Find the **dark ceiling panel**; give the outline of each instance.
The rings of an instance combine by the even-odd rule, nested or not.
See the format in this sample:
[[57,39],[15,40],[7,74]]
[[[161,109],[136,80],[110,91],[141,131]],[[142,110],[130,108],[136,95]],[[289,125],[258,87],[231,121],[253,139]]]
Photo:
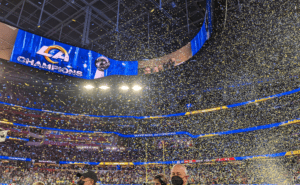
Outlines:
[[99,36],[95,33],[90,33],[89,36],[89,38],[94,39],[98,37]]
[[68,35],[76,40],[73,41],[79,41],[80,43],[80,39],[83,37],[78,33],[73,31],[72,33],[71,31],[71,34]]
[[[63,7],[66,3],[64,1],[60,0],[51,0],[50,4],[51,4],[59,9],[59,8]],[[43,0],[38,0],[41,1]]]
[[[71,0],[72,1],[69,0],[71,3],[72,4],[76,5],[77,6],[81,8],[82,7],[86,6],[87,5],[83,2],[79,0],[80,1],[76,0],[78,1],[74,0],[75,1]],[[68,0],[64,0],[64,1],[68,1]],[[73,3],[73,2],[74,2],[75,3]]]
[[56,12],[58,9],[56,8],[57,6],[56,7],[51,4],[47,4],[44,8],[46,11],[52,14]]
[[115,20],[117,16],[117,13],[113,12],[115,11],[109,10],[111,11],[107,11],[105,14],[113,20]]
[[108,8],[103,2],[99,0],[99,1],[94,4],[93,6],[98,9],[101,10],[105,8]]
[[57,14],[57,17],[62,20],[63,20],[67,17],[69,16],[64,12],[61,12]]
[[93,0],[85,0],[89,3],[93,2]]
[[76,13],[78,10],[74,8],[69,6],[70,7],[66,8],[63,12],[67,15],[70,16]]
[[10,16],[6,19],[12,22],[17,22],[18,19],[19,18],[13,15]]
[[31,2],[39,6],[42,6],[44,0],[28,0]]
[[53,18],[49,18],[51,19],[47,21],[46,24],[52,27],[57,26],[55,25],[59,24],[59,21]]
[[[0,6],[3,6],[9,9],[13,9],[14,8],[14,4],[13,6],[14,3],[11,3],[11,2],[7,0],[3,0]],[[16,4],[17,4],[17,3],[16,2]]]
[[75,20],[77,21],[74,22],[73,20],[73,23],[80,24],[80,23],[84,23],[85,21],[85,14],[84,14],[80,16],[76,19]]
[[[184,0],[162,0],[162,10],[159,9],[159,0],[120,0],[119,24],[117,25],[118,7],[118,0],[46,0],[40,26],[37,25],[41,14],[41,10],[44,0],[26,0],[19,24],[19,28],[56,40],[60,38],[62,42],[71,43],[74,45],[103,52],[103,54],[115,59],[132,60],[155,57],[172,52],[176,49],[186,45],[197,33],[201,27],[205,13],[205,0],[188,0],[189,22],[190,34],[187,34],[186,5]],[[2,0],[0,7],[0,20],[15,26],[18,21],[22,4],[22,0]],[[88,36],[89,44],[82,43],[82,38],[86,17],[86,12],[87,4],[91,4],[91,18],[89,32]],[[144,48],[148,48],[148,24],[150,37],[149,50]],[[2,19],[7,15],[7,19]],[[117,26],[119,28],[117,33]]]
[[24,7],[21,18],[25,18],[29,16],[30,14],[30,13],[26,11],[26,6],[27,6],[25,3]]

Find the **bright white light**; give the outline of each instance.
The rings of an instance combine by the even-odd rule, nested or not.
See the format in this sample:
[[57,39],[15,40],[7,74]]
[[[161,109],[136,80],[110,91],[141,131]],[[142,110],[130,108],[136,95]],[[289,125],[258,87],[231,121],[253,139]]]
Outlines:
[[107,86],[100,86],[99,88],[105,90],[110,88]]
[[127,86],[126,86],[119,87],[123,90],[128,90],[130,88]]
[[95,87],[91,85],[85,85],[87,86],[83,86],[87,89],[93,89]]
[[132,89],[136,91],[138,91],[142,89],[143,88],[137,85],[135,85]]

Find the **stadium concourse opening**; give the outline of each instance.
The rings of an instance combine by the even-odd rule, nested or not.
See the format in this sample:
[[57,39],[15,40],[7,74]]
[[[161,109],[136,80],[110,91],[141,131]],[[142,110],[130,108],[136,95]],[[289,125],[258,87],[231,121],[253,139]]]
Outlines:
[[214,184],[300,184],[300,110],[299,24],[300,20],[298,0],[263,1],[259,0],[101,0],[13,0],[0,0],[0,184],[6,185],[13,184],[23,185],[32,184],[151,184],[161,185]]

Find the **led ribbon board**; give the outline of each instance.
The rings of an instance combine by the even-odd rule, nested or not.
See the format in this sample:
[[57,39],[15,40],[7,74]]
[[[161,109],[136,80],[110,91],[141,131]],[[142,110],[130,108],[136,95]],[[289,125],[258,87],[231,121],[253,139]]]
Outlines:
[[[299,123],[300,122],[300,118],[295,119],[282,122],[281,122],[258,126],[245,128],[241,129],[231,130],[213,133],[194,135],[188,132],[184,131],[165,133],[144,134],[128,134],[128,135],[117,132],[107,131],[100,131],[102,132],[97,131],[77,130],[61,129],[57,128],[45,127],[29,125],[22,124],[10,122],[0,121],[0,123],[12,125],[20,127],[26,127],[47,130],[66,132],[81,133],[87,133],[91,134],[95,133],[112,134],[118,135],[118,136],[126,138],[150,137],[162,137],[178,135],[186,135],[192,138],[212,137],[216,136],[232,134],[241,133],[259,130],[266,129],[268,129],[282,126],[286,126]],[[26,139],[18,138],[16,139],[20,140],[27,141]],[[8,139],[12,139],[14,138],[10,138]]]
[[125,118],[146,119],[152,119],[161,118],[172,117],[189,115],[198,114],[209,112],[212,112],[224,109],[228,109],[241,106],[248,105],[253,103],[262,102],[276,98],[289,95],[300,92],[300,88],[293,90],[265,97],[257,99],[244,102],[237,103],[229,105],[225,105],[220,107],[209,108],[207,109],[197,110],[189,112],[178,113],[165,115],[147,116],[130,116],[106,115],[108,116],[102,115],[95,115],[79,114],[69,113],[54,111],[39,109],[27,107],[0,101],[0,104],[17,107],[29,110],[46,112],[51,113],[59,114],[63,115],[76,116],[81,115],[79,116],[96,117],[119,118]]

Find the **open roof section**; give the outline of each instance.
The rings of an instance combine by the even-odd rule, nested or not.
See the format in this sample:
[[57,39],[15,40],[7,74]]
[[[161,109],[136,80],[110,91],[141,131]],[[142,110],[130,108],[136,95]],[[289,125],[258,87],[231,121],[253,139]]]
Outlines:
[[[55,40],[93,50],[114,59],[123,60],[138,60],[146,58],[156,58],[175,51],[188,43],[199,31],[202,25],[205,14],[205,0],[116,0],[112,1],[106,0],[2,0],[0,7],[0,21],[30,32]],[[149,48],[148,45],[148,24],[149,26]],[[90,20],[86,19],[89,15],[90,11]],[[119,20],[118,17],[118,6],[119,8]],[[188,11],[188,20],[186,16]],[[88,36],[83,33],[87,32]],[[160,2],[162,7],[160,10]]]

